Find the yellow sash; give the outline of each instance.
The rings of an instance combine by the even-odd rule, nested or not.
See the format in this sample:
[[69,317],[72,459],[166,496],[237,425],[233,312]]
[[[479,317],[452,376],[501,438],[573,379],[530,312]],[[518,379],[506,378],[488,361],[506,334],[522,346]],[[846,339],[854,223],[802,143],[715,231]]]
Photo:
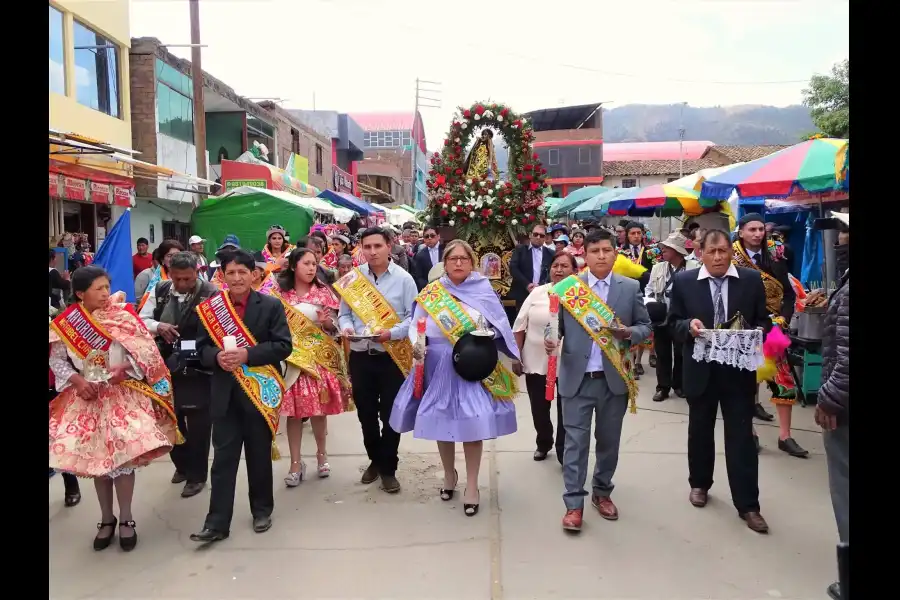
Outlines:
[[560,297],[560,303],[588,334],[602,351],[626,384],[631,413],[637,413],[636,400],[639,386],[635,380],[628,348],[613,337],[604,327],[614,326],[619,327],[624,326],[610,309],[578,275],[571,275],[551,288]]
[[[415,299],[429,315],[453,346],[465,334],[476,329],[476,325],[472,319],[440,282],[436,280],[425,287]],[[502,401],[512,401],[518,392],[516,383],[517,377],[498,361],[496,368],[482,383],[495,399]]]
[[[389,329],[401,322],[395,310],[377,289],[358,268],[354,268],[334,284],[333,288],[364,323],[368,324],[372,323],[383,330]],[[405,337],[401,340],[391,340],[382,343],[386,350],[405,377],[409,375],[412,367],[412,345],[409,338]]]
[[[765,289],[767,310],[776,315],[780,315],[784,296],[784,289],[781,283],[774,277],[756,265],[749,256],[740,241],[735,241],[733,245],[734,253],[733,263],[737,266],[756,270],[761,275]],[[764,248],[760,252],[767,252],[768,248]]]

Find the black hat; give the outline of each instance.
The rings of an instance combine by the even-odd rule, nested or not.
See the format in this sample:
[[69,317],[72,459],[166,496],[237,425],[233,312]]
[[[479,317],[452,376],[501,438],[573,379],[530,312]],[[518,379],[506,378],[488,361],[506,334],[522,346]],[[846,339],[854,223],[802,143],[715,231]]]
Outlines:
[[495,369],[499,359],[499,355],[493,338],[486,336],[477,336],[467,333],[462,336],[454,345],[452,357],[453,361],[453,366],[459,376],[465,380],[473,382],[481,381],[488,377]]
[[765,219],[761,214],[757,213],[748,213],[743,216],[738,222],[739,228],[742,228],[749,223],[754,222],[765,223]]

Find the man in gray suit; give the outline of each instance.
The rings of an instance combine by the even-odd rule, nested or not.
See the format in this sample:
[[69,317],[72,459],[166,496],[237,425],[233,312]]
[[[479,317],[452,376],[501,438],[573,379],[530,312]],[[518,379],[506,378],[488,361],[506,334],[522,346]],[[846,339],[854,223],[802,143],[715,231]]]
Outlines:
[[[605,520],[616,520],[619,512],[610,497],[614,487],[612,481],[617,464],[623,419],[628,405],[628,390],[626,382],[603,351],[592,339],[585,328],[563,307],[560,311],[560,335],[562,339],[558,385],[566,434],[563,461],[563,475],[566,491],[562,496],[567,510],[562,522],[565,530],[577,532],[581,531],[589,454],[592,412],[595,418],[596,462],[592,483],[591,503]],[[651,324],[637,281],[612,273],[617,254],[614,234],[598,228],[585,238],[585,260],[590,272],[578,276],[609,308],[625,328],[610,330],[627,352],[632,343],[637,343],[650,336]],[[549,354],[559,343],[548,339],[544,344]]]

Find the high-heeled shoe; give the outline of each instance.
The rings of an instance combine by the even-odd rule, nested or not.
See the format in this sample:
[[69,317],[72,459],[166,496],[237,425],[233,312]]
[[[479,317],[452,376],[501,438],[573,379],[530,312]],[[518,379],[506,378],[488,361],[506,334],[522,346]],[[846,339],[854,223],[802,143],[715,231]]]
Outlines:
[[452,487],[448,489],[440,488],[440,497],[442,501],[449,501],[453,499],[455,492],[456,487],[458,483],[458,473],[456,469],[454,469],[454,482]]
[[[119,524],[120,531],[119,535],[120,543],[121,550],[128,552],[132,550],[136,547],[137,541],[136,524],[134,520],[128,520],[130,521],[125,521]],[[129,537],[123,537],[121,534],[121,527],[129,527],[133,530],[133,535]]]
[[323,452],[317,452],[317,474],[319,478],[326,478],[330,476],[331,472],[330,465],[327,460],[327,455]]
[[[93,549],[96,551],[100,551],[106,549],[112,542],[115,536],[118,521],[116,517],[114,517],[112,522],[105,523],[101,522],[97,524],[98,533],[93,542]],[[99,531],[107,527],[111,528],[111,534],[107,537],[99,537]]]
[[[478,514],[480,503],[480,489],[478,495],[479,502],[474,504],[464,503],[464,512],[467,517],[472,517]],[[467,491],[468,490],[464,491],[464,496]]]

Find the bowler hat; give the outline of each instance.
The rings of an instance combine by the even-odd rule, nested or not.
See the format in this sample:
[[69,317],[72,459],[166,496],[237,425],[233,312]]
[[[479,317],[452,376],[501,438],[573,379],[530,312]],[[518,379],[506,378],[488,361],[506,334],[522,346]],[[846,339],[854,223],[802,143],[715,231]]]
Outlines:
[[475,382],[484,380],[493,372],[499,359],[499,355],[493,338],[486,336],[477,336],[467,332],[454,345],[452,357],[453,361],[453,366],[459,376],[467,381]]

